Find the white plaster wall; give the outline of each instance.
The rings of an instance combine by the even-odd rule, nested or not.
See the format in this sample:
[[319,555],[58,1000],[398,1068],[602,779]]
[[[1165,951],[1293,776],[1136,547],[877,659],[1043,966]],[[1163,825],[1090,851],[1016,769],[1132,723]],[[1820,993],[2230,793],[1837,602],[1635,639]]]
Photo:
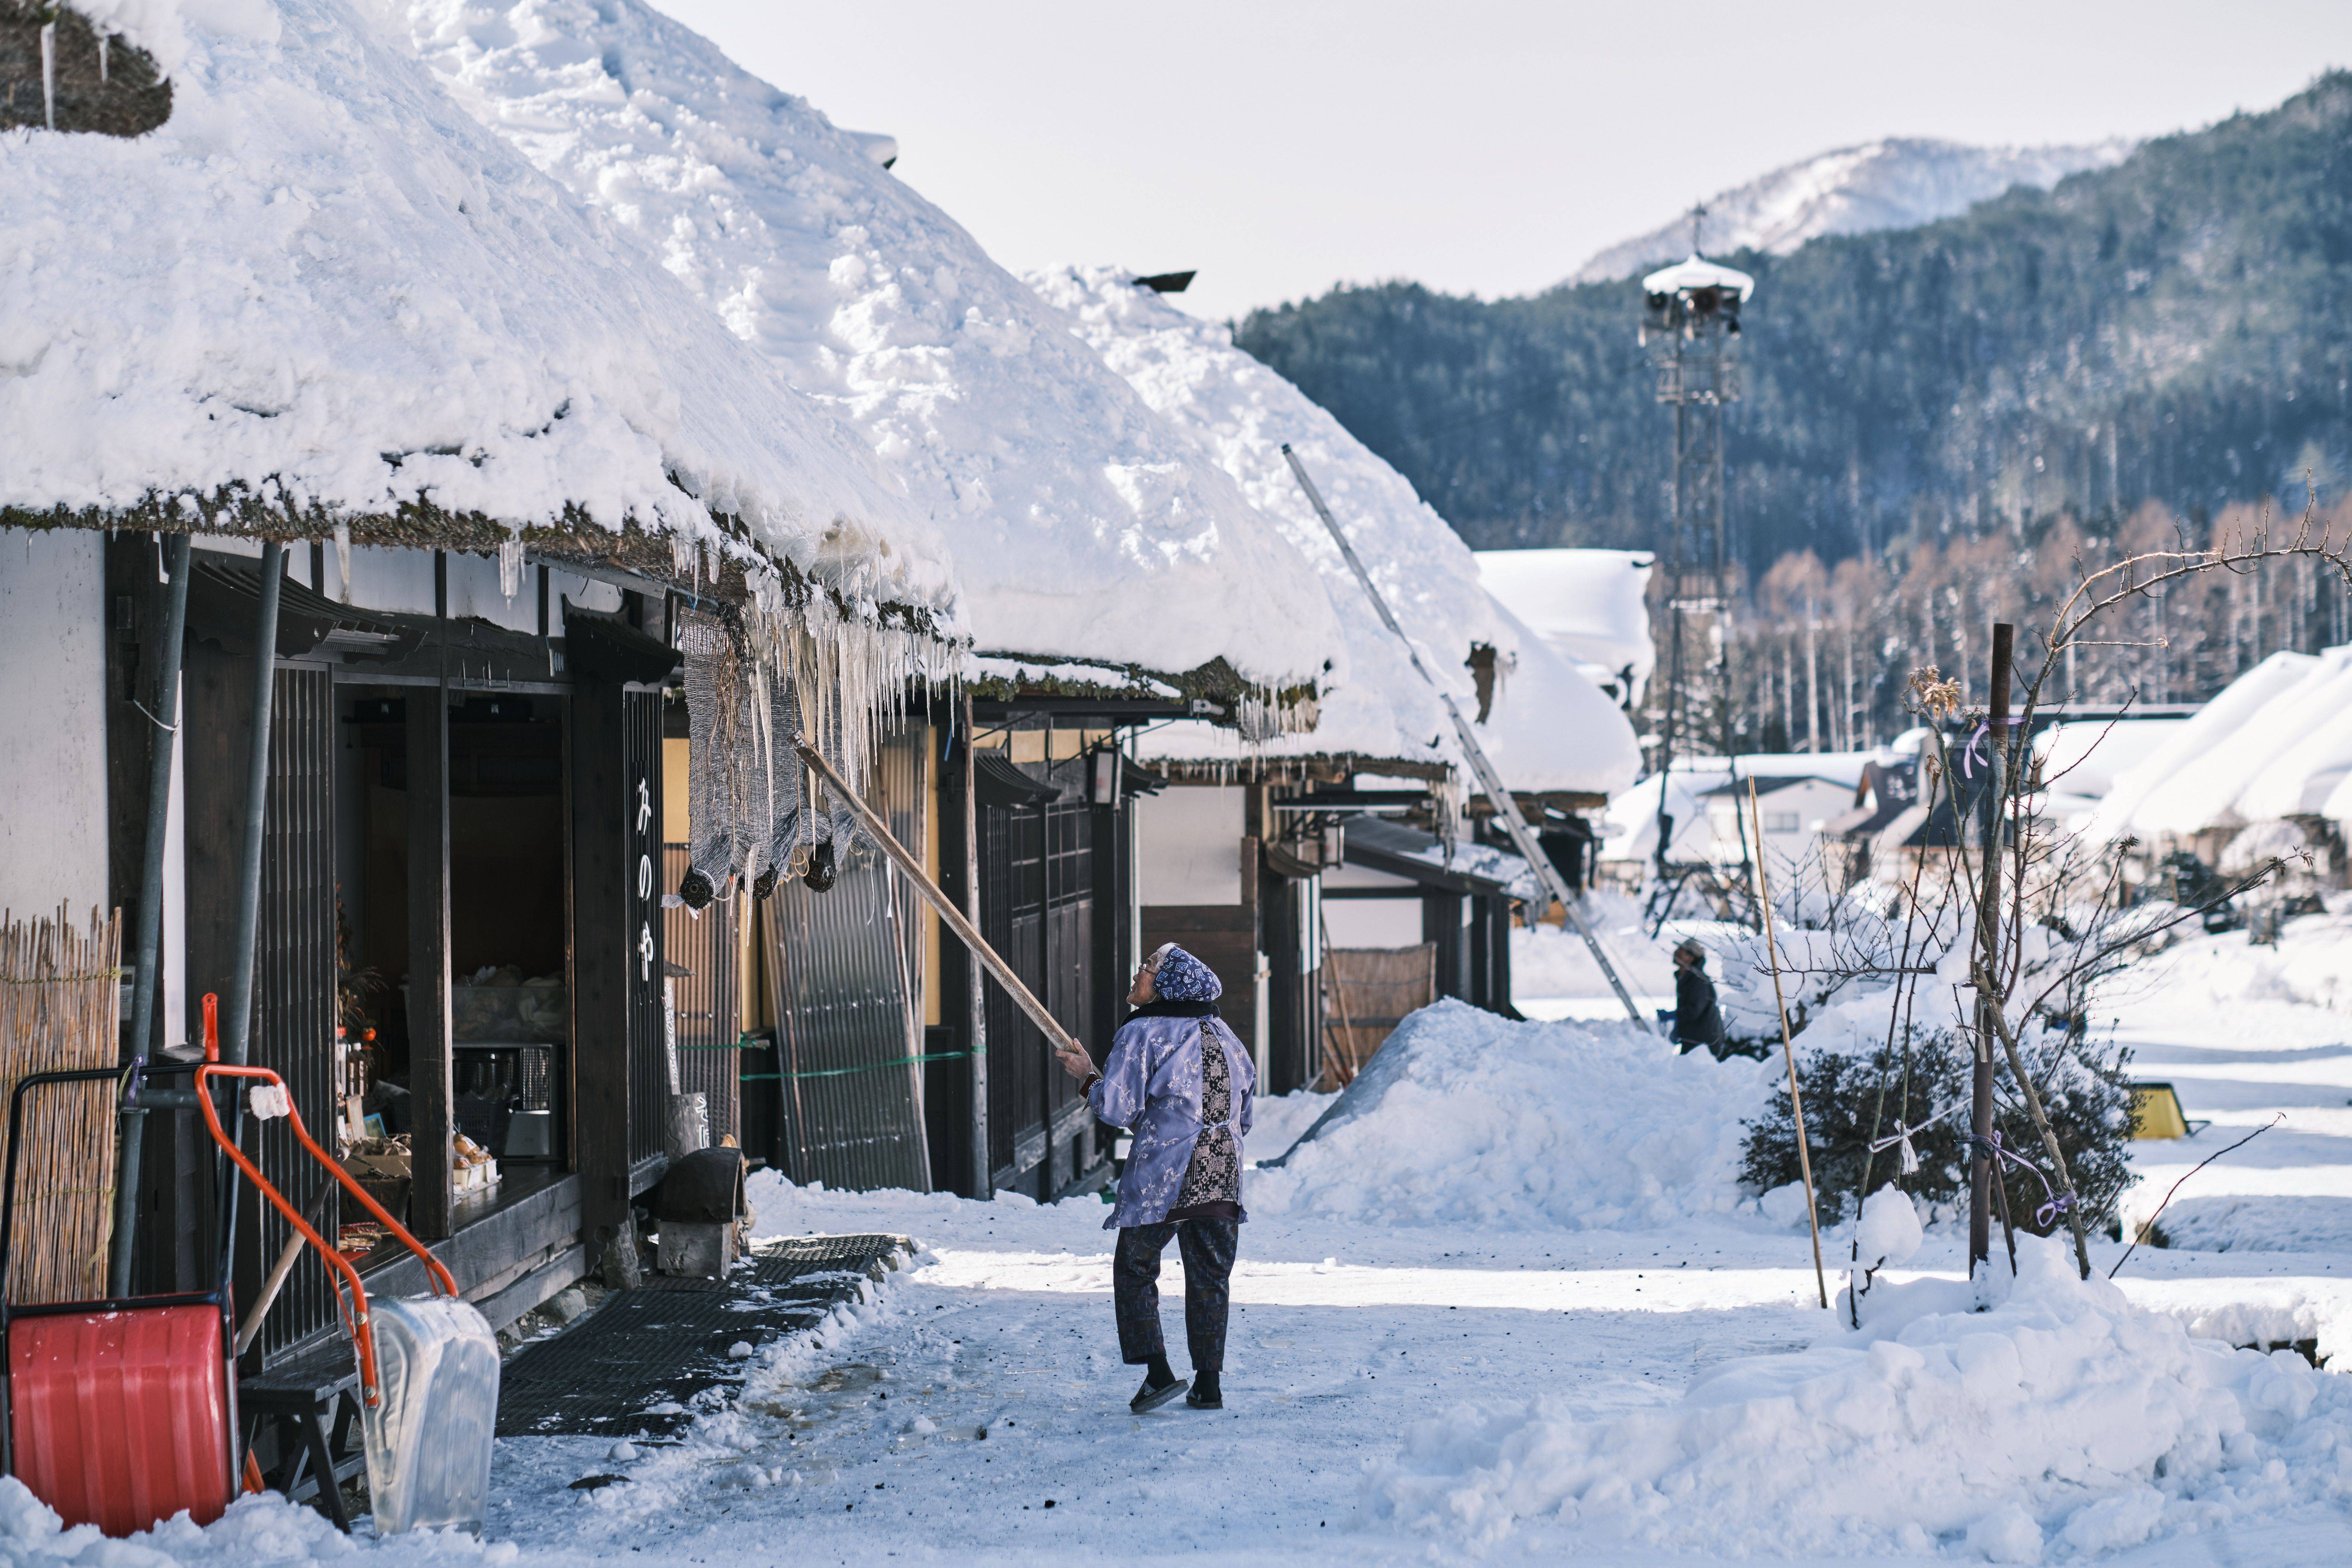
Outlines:
[[1141,903],[1147,906],[1238,904],[1241,900],[1240,846],[1244,836],[1245,791],[1239,787],[1177,785],[1136,800],[1138,880]]
[[1355,900],[1326,899],[1321,910],[1334,949],[1391,949],[1419,945],[1423,941],[1423,902],[1418,897],[1404,899]]
[[0,901],[19,919],[54,912],[63,903],[76,925],[106,901],[108,889],[102,534],[60,528],[47,532],[0,531]]

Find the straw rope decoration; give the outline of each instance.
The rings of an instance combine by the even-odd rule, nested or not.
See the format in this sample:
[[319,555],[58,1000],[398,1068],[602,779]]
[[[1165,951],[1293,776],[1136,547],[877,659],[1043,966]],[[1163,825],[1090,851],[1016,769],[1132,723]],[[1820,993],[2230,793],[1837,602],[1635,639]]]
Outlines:
[[[98,1081],[37,1088],[25,1105],[25,1147],[18,1158],[16,1229],[9,1276],[9,1300],[18,1305],[94,1300],[106,1294],[116,1153],[115,1083]],[[62,905],[55,917],[18,922],[11,911],[0,912],[0,1158],[6,1157],[7,1104],[19,1079],[34,1072],[111,1067],[118,1061],[120,918],[92,910],[87,935],[73,930]]]

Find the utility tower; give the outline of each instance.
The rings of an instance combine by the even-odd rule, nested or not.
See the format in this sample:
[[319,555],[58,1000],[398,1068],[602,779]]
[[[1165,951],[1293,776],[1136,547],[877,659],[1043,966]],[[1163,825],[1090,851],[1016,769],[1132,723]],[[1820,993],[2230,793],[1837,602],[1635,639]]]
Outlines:
[[[1643,278],[1644,314],[1639,338],[1654,375],[1655,399],[1673,409],[1673,461],[1669,489],[1664,606],[1669,620],[1668,669],[1660,747],[1661,815],[1656,867],[1665,875],[1673,825],[1667,784],[1678,731],[1697,731],[1710,698],[1723,696],[1730,596],[1726,527],[1722,410],[1740,395],[1737,348],[1742,306],[1754,290],[1751,276],[1705,259],[1698,250],[1703,206],[1693,212],[1693,252],[1685,261]],[[1696,634],[1705,636],[1707,650],[1703,679],[1689,679],[1685,642]]]

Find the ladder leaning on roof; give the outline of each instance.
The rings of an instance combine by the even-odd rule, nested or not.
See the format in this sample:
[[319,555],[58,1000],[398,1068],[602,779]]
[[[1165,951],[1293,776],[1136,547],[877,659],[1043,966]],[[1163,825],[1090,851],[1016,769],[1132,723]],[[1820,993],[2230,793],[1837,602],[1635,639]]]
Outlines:
[[1544,854],[1453,696],[1423,665],[1417,647],[1401,627],[1345,533],[1288,443],[1280,448],[1307,498],[1387,628],[1402,641],[1412,667],[1443,701],[1474,773],[1505,826],[1517,853],[1524,858],[1582,938],[1629,1016],[1647,1029],[1656,1027],[1639,1008],[1583,912],[1579,899],[1548,855]]

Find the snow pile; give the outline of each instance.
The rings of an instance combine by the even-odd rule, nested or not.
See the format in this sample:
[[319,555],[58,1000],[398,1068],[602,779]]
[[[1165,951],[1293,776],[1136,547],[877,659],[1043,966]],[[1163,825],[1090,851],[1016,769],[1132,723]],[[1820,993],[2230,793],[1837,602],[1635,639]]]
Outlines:
[[1561,548],[1476,552],[1480,580],[1496,597],[1596,685],[1608,689],[1630,710],[1639,706],[1656,662],[1645,598],[1655,555],[1642,552]]
[[1738,1058],[1718,1062],[1704,1053],[1676,1056],[1670,1045],[1629,1025],[1517,1023],[1449,999],[1411,1015],[1342,1095],[1318,1132],[1278,1170],[1252,1172],[1248,1194],[1253,1213],[1360,1217],[1389,1223],[1640,1228],[1733,1209],[1743,1126],[1771,1085],[1765,1064]]
[[1982,1283],[1994,1300],[1980,1312],[1969,1282],[1930,1279],[1880,1289],[1861,1331],[1834,1333],[1805,1352],[1735,1360],[1712,1370],[1671,1406],[1586,1422],[1551,1395],[1496,1415],[1464,1410],[1413,1429],[1402,1456],[1367,1483],[1373,1508],[1429,1530],[1496,1537],[1520,1520],[1549,1515],[1591,1531],[1692,1550],[1744,1554],[1758,1548],[1856,1555],[1957,1548],[2000,1562],[2038,1563],[2045,1552],[2092,1554],[2352,1492],[2352,1387],[2284,1351],[2266,1356],[2191,1338],[2172,1317],[2137,1310],[2105,1279],[2079,1280],[2060,1245],[2021,1235],[2019,1279],[1996,1267]]
[[[310,1562],[349,1558],[367,1539],[342,1536],[326,1517],[309,1505],[290,1503],[276,1491],[238,1497],[212,1525],[198,1528],[184,1514],[122,1541],[109,1541],[91,1524],[63,1530],[58,1515],[14,1476],[0,1476],[0,1559],[20,1568],[248,1568],[255,1563]],[[402,1561],[439,1564],[510,1564],[520,1555],[514,1542],[486,1542],[458,1530],[394,1537],[376,1549]]]
[[1248,680],[1278,686],[1316,679],[1339,640],[1326,600],[1304,563],[1234,487],[952,220],[878,165],[865,140],[838,129],[812,105],[743,71],[710,42],[637,0],[377,0],[472,112],[658,258],[719,320],[805,388],[835,401],[954,546],[975,644],[982,652],[1101,660],[1178,674],[1223,656]]
[[[1614,994],[1586,943],[1575,930],[1540,923],[1511,930],[1511,981],[1515,1001],[1546,998],[1611,997]],[[1606,948],[1621,977],[1636,996],[1672,996],[1675,985],[1671,957],[1672,936],[1653,940],[1643,921],[1640,906],[1626,895],[1607,889],[1592,889],[1586,893],[1584,912]]]
[[[1407,480],[1286,379],[1233,344],[1230,327],[1185,315],[1122,269],[1089,266],[1035,274],[1029,279],[1071,330],[1224,471],[1318,572],[1345,640],[1313,733],[1261,748],[1264,755],[1341,755],[1424,763],[1454,760],[1457,745],[1440,701],[1411,668],[1404,647],[1383,625],[1281,456],[1286,442],[1296,451],[1427,667],[1470,716],[1476,716],[1475,684],[1465,663],[1478,644],[1496,648],[1505,667],[1481,743],[1512,788],[1602,792],[1622,786],[1639,767],[1633,729],[1604,695],[1486,591],[1475,555]],[[1230,737],[1192,724],[1158,731],[1144,742],[1143,756],[1192,759],[1228,754]]]
[[115,512],[177,496],[184,512],[236,487],[317,535],[335,521],[390,517],[420,501],[520,528],[637,525],[742,555],[713,514],[740,518],[759,542],[850,594],[946,606],[952,592],[940,539],[886,483],[856,436],[734,339],[670,279],[463,112],[435,80],[341,0],[207,0],[204,5],[100,7],[101,22],[186,27],[170,121],[142,138],[19,132],[0,161],[0,209],[8,215],[0,276],[0,503],[37,512]]

